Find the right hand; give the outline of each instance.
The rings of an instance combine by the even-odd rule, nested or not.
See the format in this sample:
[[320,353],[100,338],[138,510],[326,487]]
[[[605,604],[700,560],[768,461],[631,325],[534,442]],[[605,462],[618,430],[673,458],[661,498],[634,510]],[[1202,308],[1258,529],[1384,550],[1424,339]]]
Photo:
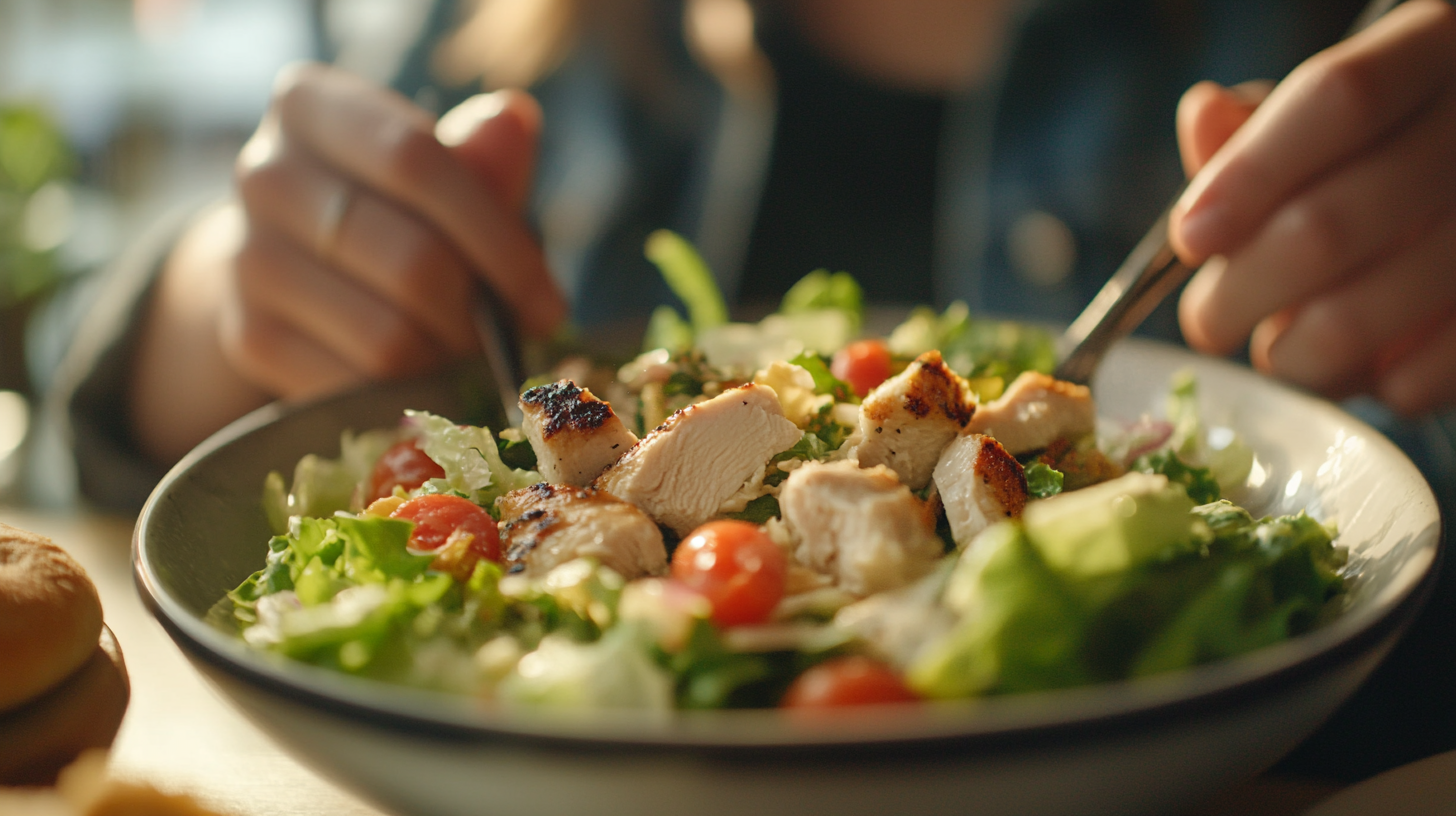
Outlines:
[[242,377],[274,397],[304,400],[366,381],[423,373],[479,349],[468,311],[478,276],[512,307],[525,334],[544,337],[561,321],[567,308],[523,215],[534,163],[541,114],[533,98],[518,90],[473,97],[435,122],[432,116],[400,96],[337,69],[306,63],[281,74],[268,114],[239,157],[236,174],[245,230],[234,254],[218,325],[223,355]]

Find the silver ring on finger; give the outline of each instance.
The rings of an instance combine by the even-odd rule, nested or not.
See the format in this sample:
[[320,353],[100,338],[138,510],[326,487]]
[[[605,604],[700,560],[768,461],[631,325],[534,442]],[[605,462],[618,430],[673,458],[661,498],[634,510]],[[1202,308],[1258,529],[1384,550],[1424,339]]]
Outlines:
[[317,251],[324,256],[331,255],[337,244],[342,231],[343,223],[353,202],[353,190],[350,184],[339,182],[327,195],[319,212],[317,230]]

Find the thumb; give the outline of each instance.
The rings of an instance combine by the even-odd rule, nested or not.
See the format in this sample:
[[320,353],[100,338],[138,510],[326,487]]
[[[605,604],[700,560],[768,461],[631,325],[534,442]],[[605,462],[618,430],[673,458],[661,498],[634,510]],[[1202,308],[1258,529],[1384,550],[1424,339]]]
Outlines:
[[1204,81],[1192,86],[1180,100],[1176,116],[1177,137],[1185,173],[1191,178],[1243,124],[1273,88],[1273,84],[1266,81],[1253,81],[1227,88],[1210,81]]
[[523,209],[530,191],[534,171],[542,117],[540,106],[530,94],[516,89],[505,89],[471,97],[442,116],[435,127],[436,138],[452,151],[453,155],[482,178],[514,211]]

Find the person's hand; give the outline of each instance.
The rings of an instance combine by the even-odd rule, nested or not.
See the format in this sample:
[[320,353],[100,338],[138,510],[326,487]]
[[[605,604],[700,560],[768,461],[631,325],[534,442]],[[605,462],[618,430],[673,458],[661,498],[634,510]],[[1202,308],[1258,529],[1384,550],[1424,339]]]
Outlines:
[[468,313],[477,276],[509,303],[526,334],[546,336],[562,318],[566,307],[522,214],[532,172],[540,120],[539,108],[525,92],[507,91],[471,99],[439,121],[424,111],[399,96],[337,69],[307,63],[290,69],[280,78],[270,110],[237,161],[237,187],[247,227],[233,263],[233,287],[219,318],[224,355],[243,376],[274,396],[292,399],[312,397],[364,381],[425,372],[478,348]]
[[1179,316],[1186,339],[1197,349],[1221,355],[1235,351],[1249,338],[1251,359],[1262,370],[1334,397],[1369,392],[1408,416],[1456,404],[1456,9],[1442,0],[1410,0],[1362,33],[1309,59],[1271,91],[1251,85],[1230,90],[1205,82],[1186,93],[1177,115],[1180,147],[1192,181],[1173,212],[1169,235],[1184,262],[1204,264],[1183,294]]
[[477,348],[468,310],[479,278],[510,304],[526,334],[545,335],[562,319],[566,307],[522,214],[533,170],[541,114],[534,100],[522,91],[475,96],[438,120],[396,94],[323,65],[303,65],[284,72],[267,115],[237,161],[238,200],[213,209],[191,226],[171,250],[142,318],[129,381],[127,414],[137,446],[159,464],[170,464],[216,429],[269,400],[318,397],[369,380],[424,373]]

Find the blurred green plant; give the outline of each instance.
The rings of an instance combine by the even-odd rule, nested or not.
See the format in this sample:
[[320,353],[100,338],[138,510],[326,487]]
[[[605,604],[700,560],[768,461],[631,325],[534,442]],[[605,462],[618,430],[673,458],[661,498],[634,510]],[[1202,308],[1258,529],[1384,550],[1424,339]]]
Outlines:
[[55,225],[46,222],[68,217],[69,196],[60,184],[75,173],[78,162],[55,122],[43,109],[33,104],[0,102],[0,308],[13,307],[46,291],[61,276],[56,254]]

